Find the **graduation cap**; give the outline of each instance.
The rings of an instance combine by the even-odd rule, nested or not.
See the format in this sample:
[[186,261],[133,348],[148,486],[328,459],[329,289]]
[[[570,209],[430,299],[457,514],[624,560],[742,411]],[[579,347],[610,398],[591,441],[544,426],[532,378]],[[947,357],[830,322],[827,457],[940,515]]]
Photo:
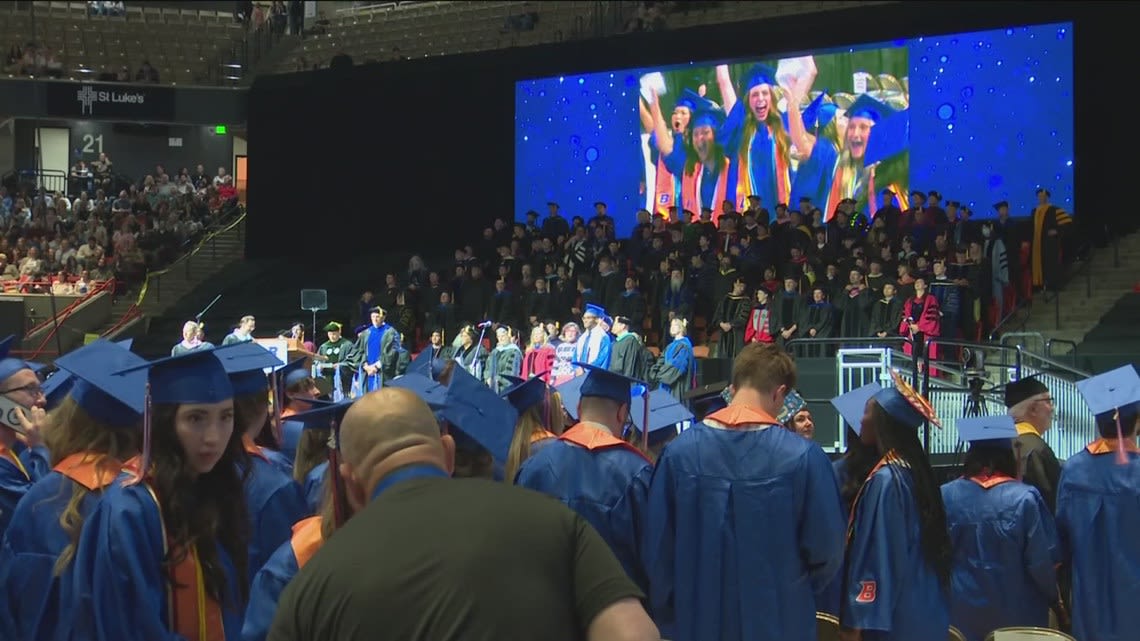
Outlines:
[[212,404],[232,399],[233,389],[222,362],[215,354],[216,349],[199,349],[194,351],[124,368],[113,373],[120,376],[140,371],[146,372],[145,397],[143,416],[143,443],[139,467],[140,473],[132,483],[138,483],[150,469],[151,413],[153,404]]
[[757,63],[745,73],[743,86],[745,93],[749,92],[756,87],[765,84],[772,86],[776,86],[776,71],[767,65]]
[[838,112],[838,106],[833,103],[824,103],[819,109],[816,124],[817,130],[821,130],[833,121]]
[[683,398],[687,401],[697,417],[701,418],[728,406],[728,393],[729,381],[722,381],[715,383],[709,384],[690,390],[683,394]]
[[820,109],[823,104],[826,97],[826,92],[821,92],[818,96],[811,101],[801,112],[801,116],[805,129],[810,130],[815,129],[819,115]]
[[230,378],[235,397],[251,394],[264,393],[270,387],[264,370],[282,366],[280,359],[264,347],[251,341],[247,341],[219,348],[215,351]]
[[938,427],[942,426],[929,402],[924,398],[893,369],[891,373],[894,385],[884,388],[875,394],[873,398],[882,408],[891,417],[910,427],[917,429],[924,421],[928,421]]
[[416,373],[408,373],[402,376],[386,381],[386,386],[404,389],[412,392],[423,401],[434,411],[441,409],[444,405],[448,389],[429,377]]
[[303,429],[330,429],[331,434],[328,444],[328,469],[333,488],[333,518],[338,526],[343,525],[348,516],[348,505],[343,480],[340,475],[340,442],[339,429],[345,415],[356,399],[344,399],[338,402],[316,403],[311,409],[291,415],[288,420],[300,422]]
[[143,368],[121,375],[113,373],[121,369],[146,365],[147,361],[119,345],[103,339],[99,339],[55,360],[61,372],[52,378],[70,379],[68,393],[81,408],[96,421],[112,427],[134,427],[139,423],[145,410],[147,373]]
[[15,335],[12,335],[0,341],[0,381],[5,380],[21,370],[33,368],[23,359],[9,356],[10,349],[15,339]]
[[776,417],[780,424],[789,425],[795,415],[802,411],[807,407],[807,403],[799,393],[795,390],[789,390],[785,397],[785,401]]
[[587,373],[578,393],[581,398],[592,397],[606,398],[621,404],[628,404],[633,396],[642,396],[646,384],[642,381],[586,363],[574,362],[573,366],[582,368]]
[[882,386],[877,382],[873,382],[831,399],[831,403],[838,413],[857,435],[861,435],[862,425],[862,418],[865,412],[867,402],[882,390]]
[[[869,165],[900,154],[908,148],[910,135],[909,126],[909,109],[896,113],[892,111],[885,112],[870,132],[864,156],[864,163]],[[890,106],[885,108],[890,111]]]
[[723,110],[716,108],[699,109],[692,118],[691,127],[694,128],[700,126],[707,126],[717,131],[724,124],[725,116]]
[[50,411],[58,406],[69,393],[76,379],[70,372],[59,368],[55,373],[50,375],[42,384],[41,387],[46,399],[46,409]]
[[439,377],[446,363],[443,358],[439,359],[433,358],[434,349],[429,346],[420,351],[407,367],[406,374],[414,374],[435,380]]
[[288,388],[309,378],[310,374],[309,370],[304,367],[305,363],[305,358],[299,358],[280,367],[280,361],[276,361],[279,368],[275,373],[277,384],[281,393]]
[[[666,440],[677,433],[675,427],[678,423],[694,420],[694,415],[677,399],[671,395],[669,391],[662,389],[657,389],[648,394],[649,411],[647,416],[648,424],[648,446],[655,446]],[[641,434],[645,435],[646,414],[635,414],[632,418],[633,425]]]
[[1140,376],[1133,365],[1130,364],[1084,380],[1077,383],[1078,390],[1099,424],[1114,420],[1117,428],[1118,459],[1121,463],[1128,461],[1124,452],[1124,440],[1122,422],[1133,422],[1140,407]]
[[595,304],[590,303],[585,306],[584,315],[592,315],[599,318],[605,317],[606,313],[604,309],[600,306]]
[[699,105],[701,105],[704,100],[699,94],[689,89],[684,89],[675,104],[674,108],[681,107],[687,108],[691,111],[696,111]]
[[992,206],[995,211],[997,211],[1004,207],[1007,208],[1009,207],[1008,201],[1003,200],[996,203]]
[[505,463],[519,414],[513,407],[484,384],[461,368],[455,368],[444,398],[444,402],[439,414],[448,424],[486,449],[497,463]]
[[980,447],[985,447],[1005,449],[1012,449],[1014,440],[1017,436],[1017,432],[1013,418],[1007,415],[996,415],[962,418],[957,420],[956,425],[961,441],[970,443],[971,448]]
[[1048,387],[1037,378],[1037,375],[1032,375],[1006,384],[1004,396],[1004,403],[1007,408],[1011,408],[1020,403],[1034,396],[1049,392]]
[[342,331],[342,324],[334,321],[331,321],[323,327],[323,331],[328,332],[337,332]]
[[855,118],[861,118],[868,119],[875,123],[877,123],[885,117],[894,113],[893,109],[884,103],[874,98],[869,94],[863,93],[846,109],[846,115],[848,119]]
[[500,394],[520,415],[524,412],[547,399],[548,387],[542,379],[536,377],[528,380],[517,379],[510,377],[514,384]]

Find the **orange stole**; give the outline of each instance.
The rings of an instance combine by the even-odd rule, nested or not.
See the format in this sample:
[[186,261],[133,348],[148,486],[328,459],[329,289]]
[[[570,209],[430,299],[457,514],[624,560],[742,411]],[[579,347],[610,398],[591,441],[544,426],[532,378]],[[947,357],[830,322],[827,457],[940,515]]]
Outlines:
[[737,404],[729,406],[712,413],[705,418],[706,422],[714,422],[730,428],[758,425],[764,425],[781,426],[780,422],[765,411],[760,409]]
[[[752,189],[751,167],[751,149],[756,137],[754,133],[745,146],[737,154],[738,168],[737,173],[736,198],[738,207],[742,210],[747,209],[747,197],[755,194]],[[775,179],[777,195],[777,203],[787,204],[791,186],[789,158],[779,155],[775,137],[771,130],[771,127],[764,123],[769,132],[769,143],[771,147],[771,152],[775,159]],[[774,206],[776,203],[762,203],[766,206]]]
[[[182,560],[172,566],[168,576],[166,589],[167,593],[168,623],[171,631],[190,641],[226,641],[220,604],[211,596],[207,594],[204,577],[196,547],[192,547]],[[164,559],[173,557],[159,499],[148,479],[144,478],[142,484],[154,500],[162,531]],[[139,458],[135,457],[124,465],[124,470],[139,476]]]
[[[1117,439],[1113,439],[1099,438],[1088,445],[1086,449],[1090,454],[1097,455],[1115,453],[1118,451],[1118,444]],[[1123,448],[1126,452],[1136,453],[1140,453],[1140,448],[1136,444],[1135,439],[1129,438],[1124,439]]]
[[662,154],[658,153],[657,168],[656,172],[654,212],[665,217],[669,217],[669,207],[680,205],[676,202],[677,194],[677,185],[675,176],[666,168]]
[[991,475],[981,475],[973,477],[968,477],[970,481],[974,482],[984,489],[990,489],[1004,483],[1016,480],[1011,477],[1001,474],[995,474]]
[[557,438],[580,446],[592,452],[598,450],[614,447],[619,447],[635,453],[646,461],[651,462],[645,454],[627,442],[617,438],[610,433],[582,424],[578,423]]
[[692,171],[684,174],[681,181],[682,203],[682,208],[699,214],[702,206],[711,208],[713,212],[712,223],[717,224],[720,213],[719,204],[726,200],[729,168],[729,161],[726,157],[721,160],[712,203],[705,203],[701,202],[701,183],[703,176],[703,164],[697,163]]
[[17,455],[4,445],[0,443],[0,458],[5,458],[12,462],[13,465],[29,480],[31,480],[27,471],[22,462]]
[[243,435],[242,440],[245,451],[252,456],[255,456],[263,460],[268,461],[268,459],[262,451],[260,446],[256,445],[252,438],[247,435]]
[[551,432],[544,429],[532,433],[530,439],[530,443],[533,444],[540,441],[552,438],[557,438],[557,436]]
[[862,497],[863,493],[869,482],[880,469],[887,465],[897,462],[901,460],[893,450],[886,453],[876,464],[868,474],[861,486],[854,499],[849,517],[846,541],[848,546],[854,535],[854,525],[857,508]]
[[324,541],[321,529],[322,518],[318,516],[312,516],[298,522],[293,526],[290,544],[297,562],[298,571],[302,568],[322,546]]
[[89,452],[78,452],[67,457],[56,465],[53,470],[77,483],[90,491],[100,490],[111,484],[124,467],[118,460],[108,457]]

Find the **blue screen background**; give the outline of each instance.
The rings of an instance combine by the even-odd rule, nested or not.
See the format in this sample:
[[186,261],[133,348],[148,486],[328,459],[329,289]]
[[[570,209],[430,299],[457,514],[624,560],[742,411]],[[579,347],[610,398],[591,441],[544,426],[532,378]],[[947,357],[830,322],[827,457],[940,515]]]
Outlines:
[[[1072,24],[1051,24],[908,40],[859,49],[904,45],[908,48],[910,72],[910,183],[913,190],[938,190],[946,200],[959,200],[973,208],[975,218],[993,216],[992,203],[1009,200],[1012,215],[1027,215],[1036,201],[1034,193],[1039,185],[1051,190],[1053,202],[1073,213],[1073,97]],[[516,159],[515,204],[517,220],[525,220],[525,211],[532,209],[545,215],[545,202],[559,202],[565,216],[591,216],[595,200],[607,202],[619,235],[628,235],[645,198],[638,191],[643,172],[638,104],[639,76],[662,67],[636,69],[529,80],[516,83]]]

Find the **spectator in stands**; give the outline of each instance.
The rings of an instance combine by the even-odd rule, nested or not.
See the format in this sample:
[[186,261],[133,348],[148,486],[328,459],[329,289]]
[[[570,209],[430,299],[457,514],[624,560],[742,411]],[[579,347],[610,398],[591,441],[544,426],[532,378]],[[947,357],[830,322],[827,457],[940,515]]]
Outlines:
[[144,60],[135,75],[134,81],[154,84],[160,83],[159,71],[153,67],[147,60]]
[[8,263],[8,257],[4,254],[0,254],[0,280],[13,280],[19,277],[19,272],[16,266]]

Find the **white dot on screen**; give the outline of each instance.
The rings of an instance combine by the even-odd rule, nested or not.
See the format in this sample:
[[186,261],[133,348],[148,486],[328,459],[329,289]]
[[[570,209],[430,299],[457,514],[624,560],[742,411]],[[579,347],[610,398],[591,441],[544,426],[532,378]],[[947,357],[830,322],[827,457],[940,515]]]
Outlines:
[[944,68],[939,67],[941,68],[938,69],[938,73],[942,73],[944,72]]
[[524,136],[523,139],[523,141],[528,141],[529,139],[529,137],[528,136]]
[[957,156],[957,162],[961,163],[962,162],[964,161],[964,157],[963,156],[959,156],[958,158]]
[[583,85],[585,81],[584,82],[584,78],[579,78],[578,80],[578,84],[581,85]]
[[1028,80],[1031,83],[1035,82],[1035,78],[1034,76],[1030,76]]
[[1066,162],[1066,166],[1070,167],[1073,165],[1073,161],[1070,160]]
[[559,83],[563,83],[565,79],[564,77],[559,77]]
[[1056,77],[1055,80],[1055,82],[1060,82],[1061,80],[1061,78],[1060,77]]
[[953,131],[954,126],[952,123],[948,123],[947,126],[947,130],[949,131]]

